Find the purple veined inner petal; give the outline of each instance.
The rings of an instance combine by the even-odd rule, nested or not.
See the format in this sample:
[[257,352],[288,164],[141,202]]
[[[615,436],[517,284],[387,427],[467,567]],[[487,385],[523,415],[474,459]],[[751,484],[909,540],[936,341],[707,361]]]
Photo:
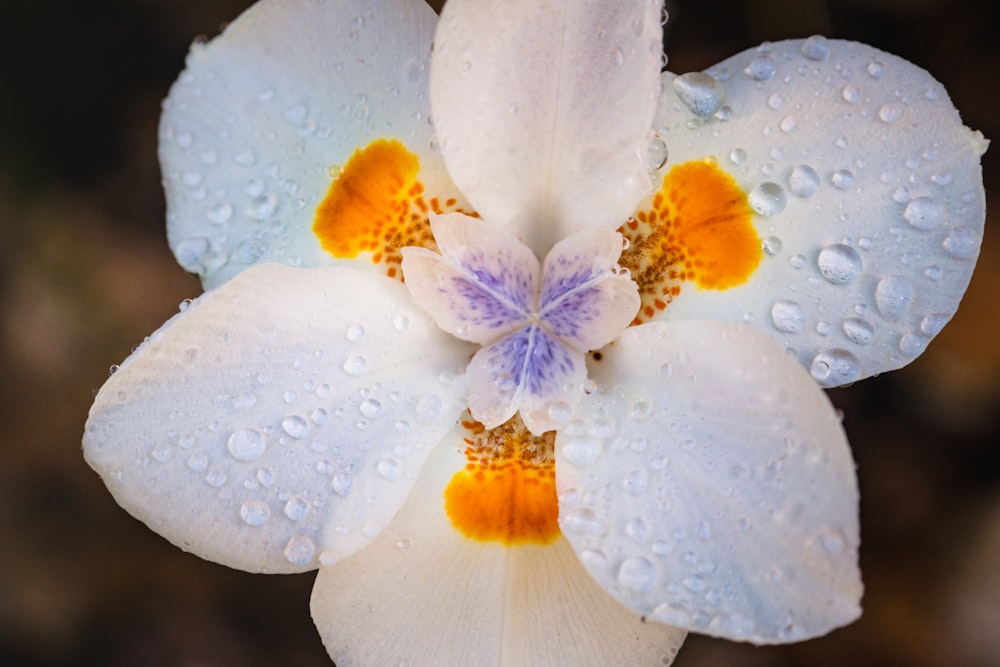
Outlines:
[[499,340],[488,349],[487,369],[490,373],[502,398],[506,400],[513,400],[517,392],[537,396],[550,396],[559,394],[567,378],[573,374],[574,366],[571,350],[537,324],[531,324]]
[[592,263],[581,264],[566,257],[547,265],[541,293],[539,318],[551,333],[561,338],[571,338],[576,336],[580,328],[599,318],[602,312],[603,295],[597,284],[610,277],[609,272],[596,270]]
[[462,300],[455,305],[460,311],[460,318],[475,326],[496,329],[502,334],[512,330],[524,322],[533,311],[536,287],[534,274],[531,269],[501,254],[490,254],[479,248],[467,248],[459,264],[462,275],[453,277],[446,289]]

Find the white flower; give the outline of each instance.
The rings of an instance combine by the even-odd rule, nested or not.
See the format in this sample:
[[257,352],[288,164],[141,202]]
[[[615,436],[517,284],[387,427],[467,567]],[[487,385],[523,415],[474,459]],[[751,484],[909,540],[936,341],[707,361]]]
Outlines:
[[984,202],[978,159],[987,143],[963,126],[940,84],[911,64],[863,45],[815,38],[764,45],[699,74],[660,76],[661,16],[658,2],[450,0],[440,21],[418,0],[263,0],[207,45],[197,45],[164,107],[161,140],[170,243],[182,266],[200,275],[209,291],[145,341],[100,390],[85,430],[84,453],[122,506],[180,547],[226,565],[256,572],[319,571],[312,615],[337,664],[668,664],[689,630],[762,644],[821,635],[859,615],[857,487],[850,452],[836,415],[820,389],[902,366],[920,353],[953,314],[972,272],[983,228]]

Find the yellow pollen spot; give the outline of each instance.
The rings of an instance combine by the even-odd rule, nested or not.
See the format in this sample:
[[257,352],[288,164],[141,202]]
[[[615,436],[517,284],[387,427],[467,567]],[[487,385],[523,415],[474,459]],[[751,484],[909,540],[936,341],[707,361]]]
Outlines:
[[356,151],[343,167],[331,166],[328,171],[333,180],[326,195],[315,211],[313,230],[323,248],[337,258],[352,259],[364,254],[375,264],[384,265],[387,276],[400,279],[401,247],[418,246],[436,249],[429,225],[429,214],[461,209],[455,207],[455,199],[448,199],[443,207],[437,197],[425,200],[423,184],[418,180],[419,159],[399,141],[380,139]]
[[623,253],[619,263],[630,271],[639,288],[642,304],[633,324],[649,320],[680,294],[682,283],[693,282],[698,288],[708,290],[725,290],[745,283],[757,268],[762,256],[761,242],[752,223],[753,212],[748,203],[747,196],[732,177],[719,168],[713,160],[685,162],[672,168],[664,177],[661,187],[619,231],[630,241],[629,246]]
[[525,427],[519,416],[515,415],[510,421],[490,431],[470,418],[461,422],[470,436],[465,439],[467,463],[464,469],[454,475],[445,491],[445,509],[453,525],[466,537],[481,542],[498,542],[510,546],[525,544],[548,544],[559,536],[554,464],[554,431],[535,438]]

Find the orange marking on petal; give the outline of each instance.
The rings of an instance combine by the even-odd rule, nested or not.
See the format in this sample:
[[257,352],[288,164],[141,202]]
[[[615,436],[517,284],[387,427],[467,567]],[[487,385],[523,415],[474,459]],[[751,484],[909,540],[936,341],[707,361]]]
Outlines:
[[719,168],[715,162],[707,160],[687,162],[673,167],[664,177],[661,187],[620,230],[630,243],[618,263],[628,269],[638,286],[643,305],[633,323],[646,321],[665,309],[681,292],[680,282],[688,281],[705,290],[726,290],[746,282],[759,265],[762,255],[761,242],[752,223],[753,214],[746,195],[733,178]]
[[498,542],[510,546],[522,544],[547,544],[559,537],[558,508],[555,487],[554,457],[554,431],[535,438],[525,427],[519,416],[515,415],[511,420],[497,428],[487,430],[481,424],[470,419],[461,421],[469,436],[465,438],[467,463],[464,469],[454,475],[445,491],[445,509],[453,525],[466,537],[481,542]]
[[[333,180],[326,195],[315,211],[313,230],[325,250],[339,259],[354,259],[365,253],[374,264],[384,265],[386,276],[400,278],[401,247],[418,246],[436,249],[429,223],[429,212],[441,213],[446,211],[437,207],[438,197],[432,197],[430,206],[424,198],[424,186],[418,179],[419,159],[398,140],[379,139],[354,153],[342,169],[330,169]],[[448,209],[464,212],[455,206],[456,200],[449,198]]]

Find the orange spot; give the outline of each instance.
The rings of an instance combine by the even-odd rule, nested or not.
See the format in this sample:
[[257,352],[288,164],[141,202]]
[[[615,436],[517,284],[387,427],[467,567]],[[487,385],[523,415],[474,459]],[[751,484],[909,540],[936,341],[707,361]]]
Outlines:
[[745,194],[735,181],[711,160],[688,162],[675,166],[665,175],[661,187],[619,231],[631,242],[618,263],[629,270],[638,286],[643,305],[633,323],[645,321],[662,311],[680,294],[680,282],[691,281],[700,289],[723,290],[745,283],[757,268],[761,258],[761,242],[752,223],[752,212]]
[[[385,265],[386,276],[400,277],[401,248],[408,246],[436,247],[429,227],[429,211],[443,212],[436,197],[429,203],[424,198],[424,186],[417,178],[420,160],[399,141],[378,139],[362,149],[356,150],[333,183],[315,211],[313,230],[325,250],[337,258],[354,259],[364,252],[373,263]],[[462,208],[454,208],[455,199],[448,199],[450,209],[462,212]]]
[[453,524],[465,537],[482,542],[499,542],[509,546],[521,544],[547,544],[559,537],[558,516],[553,455],[554,431],[535,438],[525,427],[517,415],[500,427],[489,430],[471,419],[461,421],[470,436],[465,439],[467,463],[464,469],[454,475],[445,491],[445,510]]

